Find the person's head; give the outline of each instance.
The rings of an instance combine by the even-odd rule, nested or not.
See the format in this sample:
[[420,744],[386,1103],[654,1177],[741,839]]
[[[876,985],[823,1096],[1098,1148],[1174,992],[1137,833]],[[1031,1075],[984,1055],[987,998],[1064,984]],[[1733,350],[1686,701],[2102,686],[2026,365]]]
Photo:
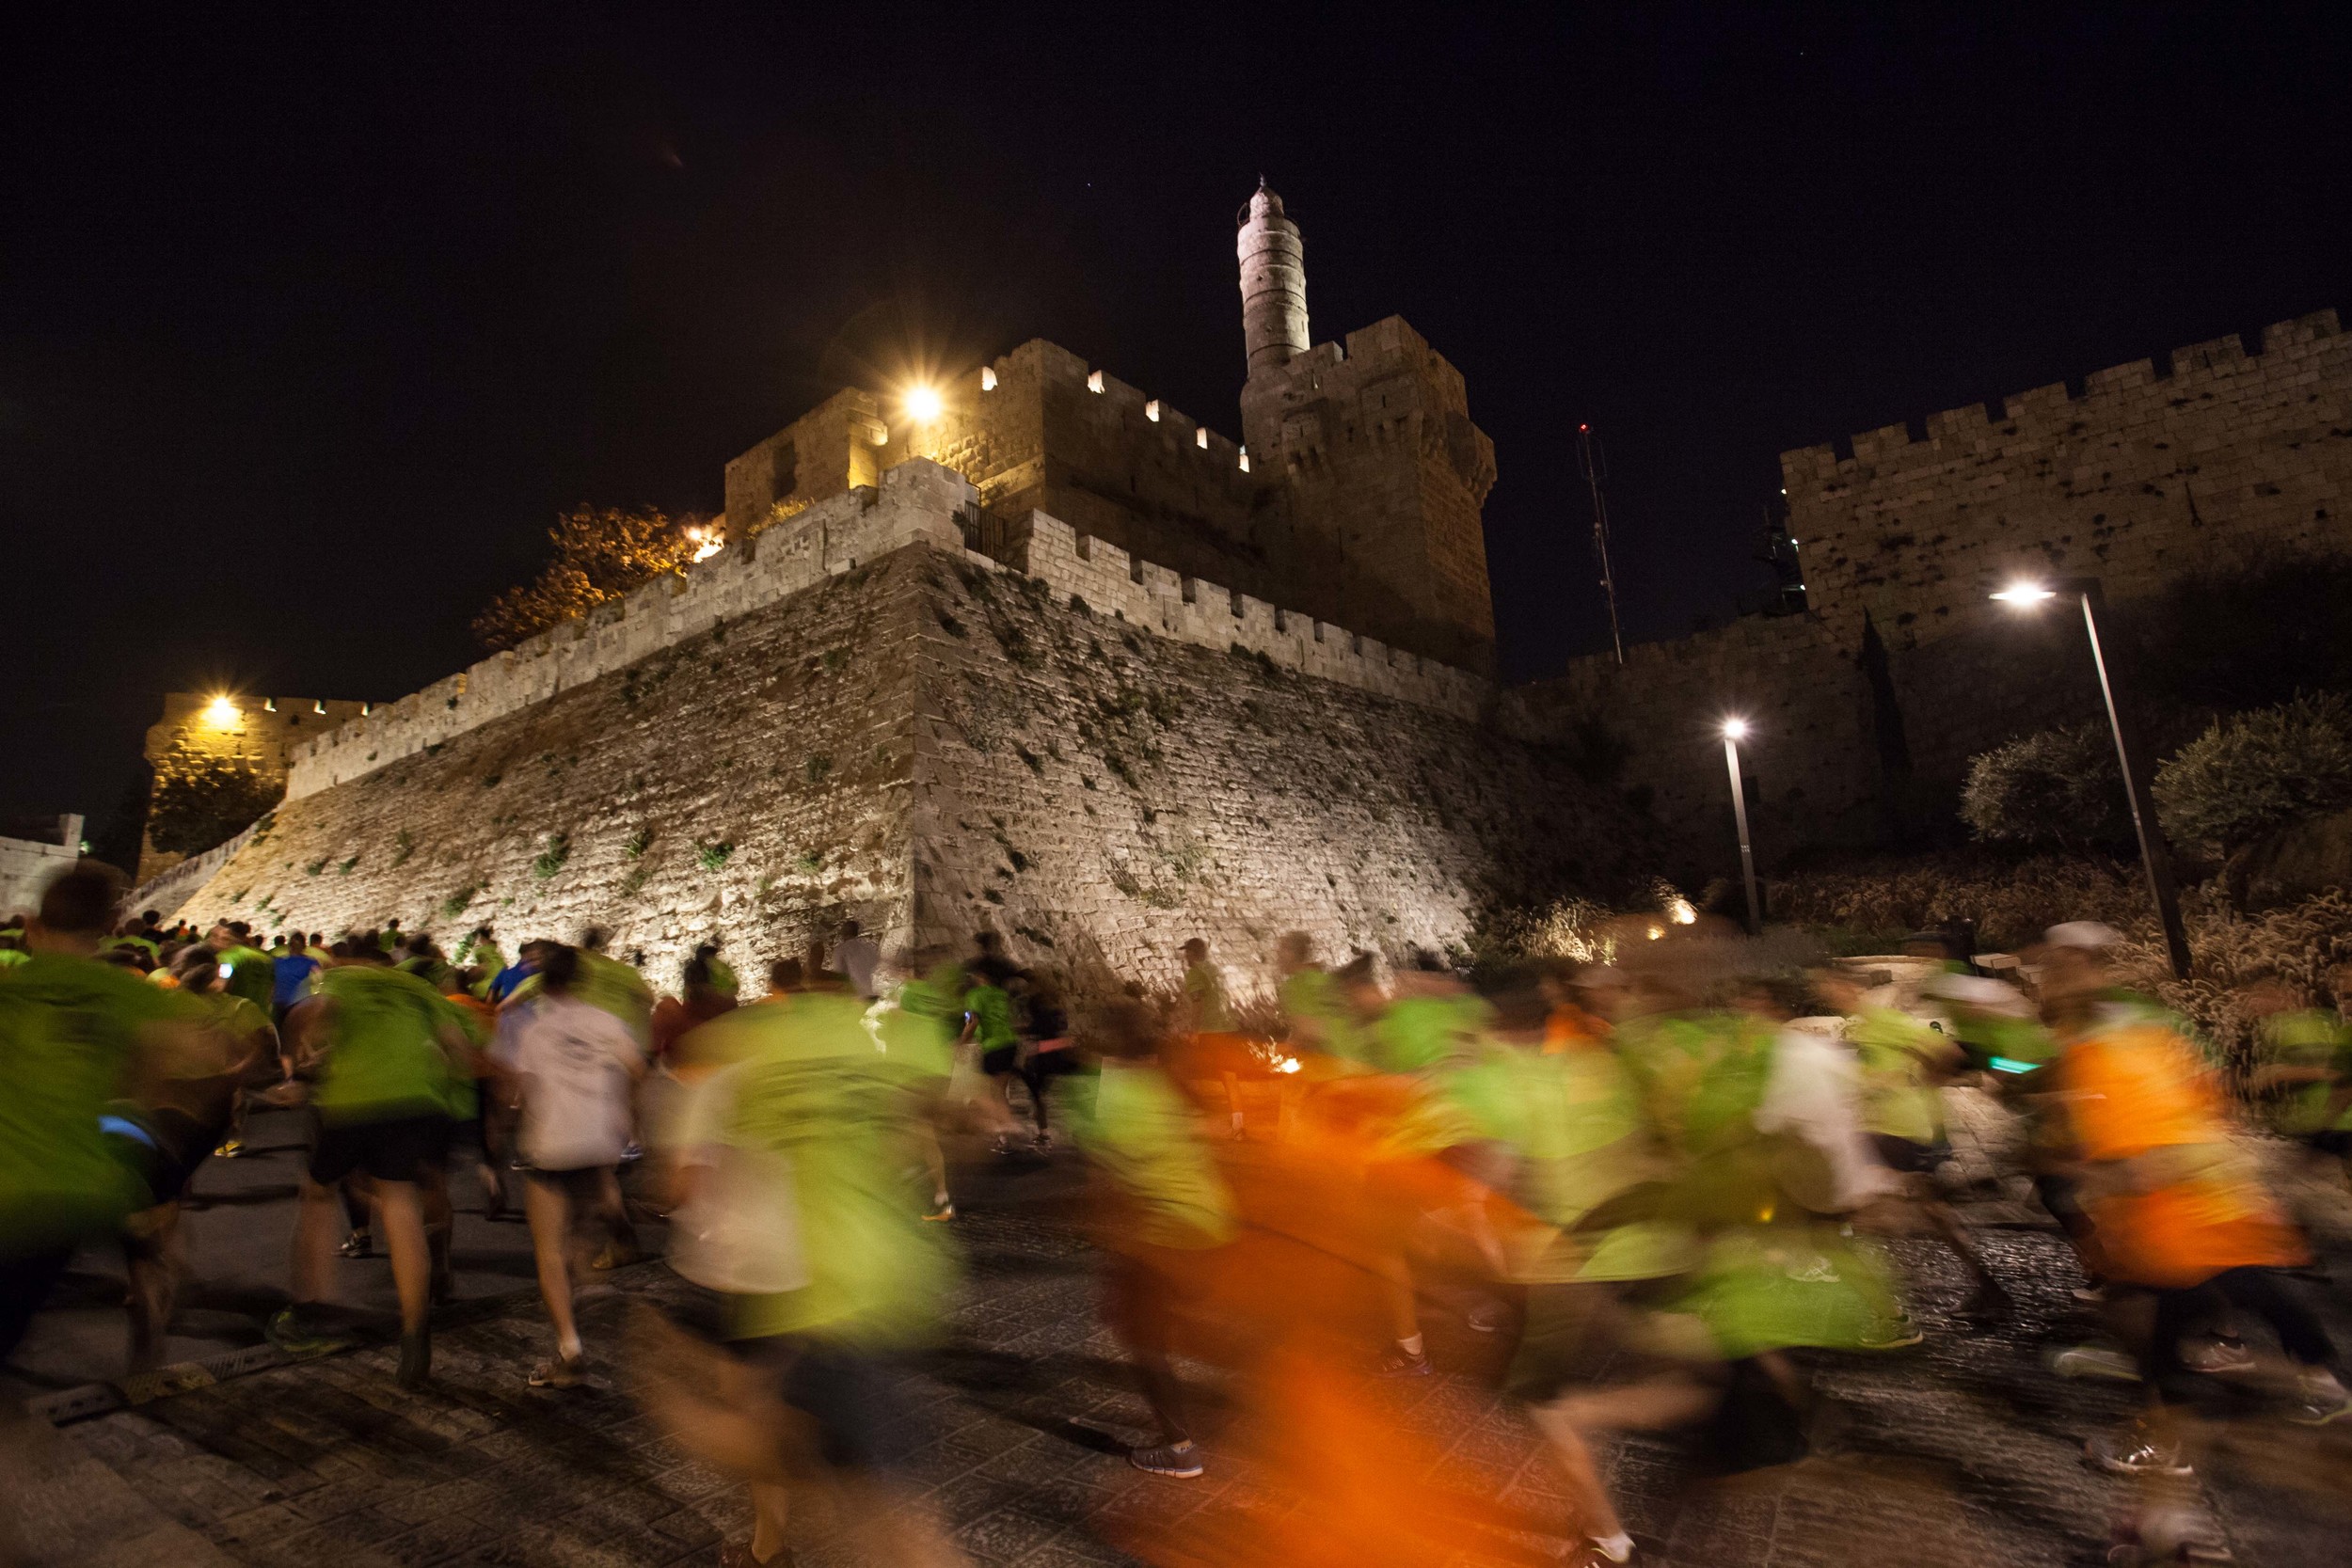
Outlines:
[[222,990],[226,984],[217,951],[207,944],[199,943],[183,948],[174,958],[169,969],[181,989],[191,993],[200,994]]
[[2038,988],[2045,1006],[2054,1016],[2076,1013],[2113,985],[2113,955],[2125,939],[2115,929],[2096,921],[2068,922],[2049,928],[2035,954],[2039,968]]
[[1003,956],[1003,938],[993,929],[984,928],[976,933],[974,940],[975,950],[983,958],[993,959]]
[[1314,946],[1312,938],[1307,932],[1295,930],[1283,934],[1278,941],[1277,956],[1279,968],[1285,974],[1295,973],[1311,966],[1313,962]]
[[1624,972],[1607,964],[1588,964],[1575,973],[1570,988],[1577,1003],[1586,1010],[1613,1023],[1628,1018],[1632,997],[1632,983]]
[[580,955],[576,949],[559,942],[541,943],[538,972],[542,987],[548,995],[570,996],[577,986],[580,971]]
[[220,949],[234,945],[236,941],[235,933],[227,922],[216,922],[209,928],[203,939],[209,944]]
[[769,984],[771,996],[781,996],[804,990],[806,985],[805,971],[802,960],[795,957],[786,957],[773,960],[769,969]]
[[315,948],[322,948],[327,945],[324,931],[313,930],[309,937],[309,946]]
[[1501,1037],[1519,1046],[1540,1046],[1544,1040],[1551,1008],[1537,970],[1524,969],[1503,974],[1485,995],[1494,1013],[1494,1029]]
[[384,924],[384,931],[388,934],[396,934],[400,931],[401,921],[395,917],[387,920]]
[[338,955],[346,962],[360,963],[377,966],[389,965],[389,957],[377,941],[368,936],[348,941],[338,948]]
[[151,928],[159,927],[161,922],[160,912],[152,908],[141,912],[140,917],[141,924],[145,927]]
[[291,952],[296,955],[304,954],[307,950],[309,943],[304,933],[298,929],[289,934],[288,942]]
[[83,861],[53,877],[43,891],[39,909],[27,927],[27,945],[37,950],[87,954],[94,951],[112,927],[124,889],[124,878],[112,867],[96,861]]

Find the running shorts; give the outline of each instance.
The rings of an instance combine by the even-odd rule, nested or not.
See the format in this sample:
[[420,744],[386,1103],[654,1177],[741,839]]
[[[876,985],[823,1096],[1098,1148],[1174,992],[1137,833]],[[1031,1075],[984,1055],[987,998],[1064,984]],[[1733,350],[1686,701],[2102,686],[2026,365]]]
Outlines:
[[332,1185],[358,1171],[378,1180],[412,1182],[442,1168],[451,1140],[450,1117],[434,1114],[355,1122],[340,1122],[318,1118],[309,1171],[310,1179],[322,1185]]

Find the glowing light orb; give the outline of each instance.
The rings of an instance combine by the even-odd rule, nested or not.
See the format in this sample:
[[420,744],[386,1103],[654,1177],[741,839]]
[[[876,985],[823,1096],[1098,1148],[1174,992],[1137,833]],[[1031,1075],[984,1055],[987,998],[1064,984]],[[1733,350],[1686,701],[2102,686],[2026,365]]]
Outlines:
[[232,727],[240,721],[240,712],[231,699],[225,694],[215,697],[202,712],[206,721],[216,727]]
[[937,420],[944,413],[944,401],[939,391],[934,388],[926,385],[914,387],[905,394],[905,406],[908,416],[917,422],[928,423]]
[[2055,597],[2056,592],[2042,583],[2020,580],[1991,595],[1993,600],[2021,607],[2041,603]]
[[1734,741],[1745,738],[1749,732],[1748,722],[1742,718],[1729,718],[1724,721],[1722,727],[1724,736]]

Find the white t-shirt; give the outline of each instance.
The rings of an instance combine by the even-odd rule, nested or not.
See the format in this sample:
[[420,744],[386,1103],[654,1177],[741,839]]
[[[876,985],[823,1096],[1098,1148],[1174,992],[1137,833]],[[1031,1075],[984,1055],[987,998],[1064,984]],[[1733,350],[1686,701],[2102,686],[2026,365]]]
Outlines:
[[633,1073],[644,1053],[628,1026],[609,1012],[577,999],[542,994],[505,1011],[493,1053],[498,1062],[522,1079],[519,1150],[535,1168],[552,1171],[616,1165],[624,1155],[631,1134]]
[[772,1150],[736,1145],[726,1136],[743,1071],[739,1063],[686,1088],[674,1106],[675,1120],[667,1131],[680,1167],[697,1173],[687,1200],[670,1214],[668,1261],[679,1275],[707,1288],[735,1294],[774,1294],[803,1288],[811,1281],[801,1242],[795,1171],[789,1157]]
[[1825,1157],[1836,1184],[1836,1202],[1842,1208],[1853,1208],[1883,1193],[1899,1190],[1901,1184],[1882,1163],[1862,1131],[1857,1102],[1860,1074],[1853,1053],[1843,1041],[1800,1024],[1783,1028],[1775,1039],[1770,1075],[1753,1121],[1760,1132],[1789,1131],[1807,1141]]

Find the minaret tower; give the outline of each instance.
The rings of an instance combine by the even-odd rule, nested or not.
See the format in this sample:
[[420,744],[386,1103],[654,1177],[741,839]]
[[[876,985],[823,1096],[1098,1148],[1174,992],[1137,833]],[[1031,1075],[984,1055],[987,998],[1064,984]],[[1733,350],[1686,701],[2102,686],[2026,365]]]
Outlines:
[[1285,214],[1281,198],[1267,186],[1262,175],[1258,188],[1237,216],[1237,242],[1248,374],[1254,377],[1263,370],[1281,366],[1310,347],[1302,245],[1298,229]]

